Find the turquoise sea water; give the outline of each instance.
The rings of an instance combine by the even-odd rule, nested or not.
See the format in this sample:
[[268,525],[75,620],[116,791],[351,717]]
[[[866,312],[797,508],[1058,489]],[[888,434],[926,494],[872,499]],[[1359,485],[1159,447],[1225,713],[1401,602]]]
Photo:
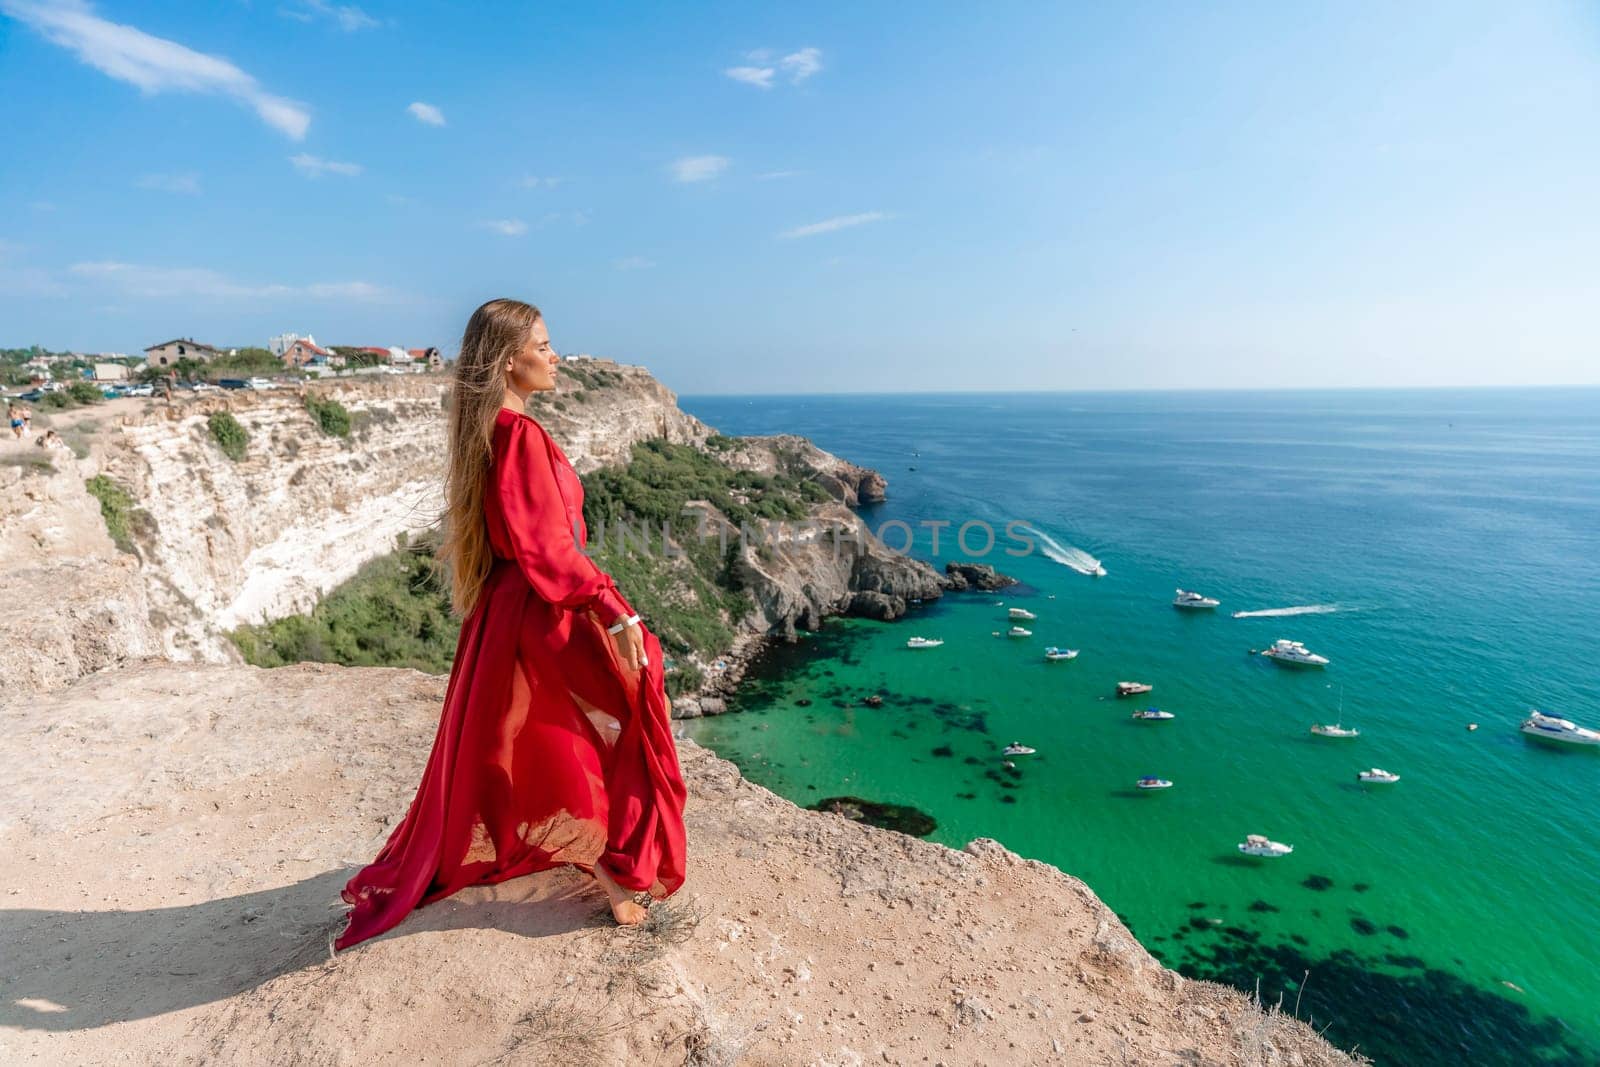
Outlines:
[[[1557,749],[1516,732],[1529,706],[1600,727],[1600,389],[1358,392],[683,398],[683,407],[728,434],[794,432],[886,475],[890,499],[861,513],[874,526],[898,518],[919,531],[914,553],[926,559],[981,558],[1026,583],[998,594],[953,594],[892,625],[845,619],[765,659],[738,701],[745,711],[692,724],[690,734],[798,804],[840,794],[913,805],[938,820],[932,838],[954,846],[985,835],[1084,879],[1167,964],[1277,999],[1383,1063],[1598,1063],[1600,1050],[1600,751]],[[1060,547],[1023,556],[965,554],[949,542],[967,520],[1028,522]],[[1287,670],[1249,652],[1281,636],[1331,658],[1327,671]],[[1294,844],[1291,857],[1246,861],[1233,847],[1249,832]],[[1221,599],[1216,613],[1183,614],[1169,606],[1177,585]],[[1001,602],[1036,612],[1029,640],[992,636],[1008,625]],[[1313,738],[1308,726],[1337,718],[1340,701],[1354,741]],[[1355,773],[1376,764],[1403,776],[1393,787],[1360,787]],[[1120,678],[1154,683],[1149,698],[1111,699]],[[1038,748],[1008,772],[998,750],[1013,739]],[[1170,723],[1132,722],[1131,709],[1151,704],[1177,713]],[[1152,795],[1132,788],[1144,773],[1173,779],[1175,788]],[[1047,643],[1083,649],[1075,662],[1045,663]],[[1106,577],[1079,574],[1074,549],[1102,560]],[[1230,613],[1298,607],[1318,612],[1234,619]],[[937,650],[905,650],[910,634],[944,638]],[[935,554],[922,521],[949,521]]]

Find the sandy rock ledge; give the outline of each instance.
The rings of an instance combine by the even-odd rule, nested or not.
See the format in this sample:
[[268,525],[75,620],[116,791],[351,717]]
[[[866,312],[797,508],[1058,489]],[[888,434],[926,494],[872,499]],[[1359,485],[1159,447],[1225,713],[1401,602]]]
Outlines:
[[463,893],[417,912],[394,932],[330,959],[327,941],[340,922],[339,886],[373,854],[409,801],[433,737],[445,680],[409,671],[304,665],[275,670],[153,661],[103,673],[1,707],[0,762],[14,772],[0,807],[0,945],[0,1063],[11,1064],[744,1064],[1056,1064],[1327,1065],[1355,1063],[1291,1017],[1260,1011],[1239,993],[1164,970],[1082,882],[983,838],[959,851],[794,807],[688,741],[680,749],[689,789],[690,880],[642,929],[616,929],[597,888],[569,868]]

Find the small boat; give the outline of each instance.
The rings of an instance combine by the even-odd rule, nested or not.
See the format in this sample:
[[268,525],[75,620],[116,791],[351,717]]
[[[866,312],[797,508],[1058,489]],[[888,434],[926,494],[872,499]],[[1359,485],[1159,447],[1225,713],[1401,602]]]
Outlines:
[[1009,770],[1015,770],[1015,763],[1010,760],[1004,760],[1002,766]]
[[1158,790],[1171,788],[1173,783],[1169,780],[1153,776],[1146,776],[1138,779],[1136,783],[1136,788],[1147,790]]
[[937,647],[943,644],[943,639],[931,639],[919,636],[913,636],[907,640],[906,647],[910,649],[917,649]]
[[1033,748],[1014,741],[1006,746],[1003,750],[1003,755],[1009,756],[1033,754],[1037,751]]
[[1529,735],[1570,744],[1589,745],[1600,745],[1600,731],[1578,726],[1570,720],[1543,714],[1536,710],[1530,710],[1529,717],[1520,725],[1521,732]]
[[1153,691],[1153,685],[1139,682],[1121,681],[1116,684],[1116,696],[1124,697],[1146,693]]
[[1167,721],[1175,718],[1174,713],[1155,708],[1146,708],[1132,713],[1132,718],[1137,720],[1154,721]]
[[1249,834],[1243,843],[1237,845],[1238,851],[1245,855],[1261,857],[1279,857],[1293,853],[1293,846],[1270,840],[1263,835]]
[[1390,784],[1400,781],[1400,776],[1379,768],[1375,767],[1358,773],[1358,781],[1369,784]]
[[1036,618],[1035,613],[1023,608],[1012,607],[1008,609],[1008,615],[1010,619],[1027,620],[1032,620]]
[[1103,565],[1097,563],[1092,573],[1093,577],[1104,577],[1107,573]]
[[1296,666],[1317,667],[1325,667],[1329,662],[1328,658],[1311,652],[1300,642],[1278,638],[1270,648],[1262,650],[1260,654],[1281,664]]
[[1315,724],[1310,727],[1310,732],[1315,735],[1336,738],[1354,738],[1359,736],[1359,730],[1354,728],[1344,728],[1337,724]]
[[1055,646],[1049,646],[1045,649],[1044,656],[1047,661],[1071,660],[1075,658],[1079,655],[1079,650],[1059,647]]
[[1012,626],[1007,632],[1007,636],[1012,637],[1028,637],[1032,636],[1032,631],[1019,626]]
[[1176,595],[1173,601],[1173,606],[1182,609],[1213,609],[1219,606],[1220,601],[1213,598],[1206,597],[1197,592],[1180,589],[1176,589]]

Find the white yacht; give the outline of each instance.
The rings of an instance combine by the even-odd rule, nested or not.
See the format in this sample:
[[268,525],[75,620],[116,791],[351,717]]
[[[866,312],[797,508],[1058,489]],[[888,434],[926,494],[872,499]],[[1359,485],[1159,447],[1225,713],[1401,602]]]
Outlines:
[[907,640],[906,647],[912,649],[917,649],[937,647],[943,644],[943,639],[931,639],[919,636],[913,636]]
[[1175,718],[1174,713],[1155,708],[1147,708],[1133,712],[1131,717],[1136,720],[1157,721],[1167,721]]
[[1600,745],[1600,731],[1577,726],[1573,721],[1543,714],[1536,710],[1530,710],[1529,717],[1520,725],[1521,732],[1530,735],[1564,743],[1584,745]]
[[1145,790],[1158,790],[1171,788],[1173,783],[1169,780],[1153,776],[1146,776],[1138,779],[1136,783],[1137,788]]
[[1014,741],[1006,746],[1003,750],[1003,755],[1009,756],[1034,754],[1037,751],[1033,748]]
[[1354,728],[1345,728],[1337,724],[1315,724],[1310,727],[1310,732],[1315,735],[1334,738],[1354,738],[1359,736],[1359,730]]
[[1008,609],[1008,615],[1010,619],[1025,620],[1032,620],[1036,618],[1035,613],[1023,608],[1012,607]]
[[1116,696],[1124,697],[1151,692],[1153,688],[1152,684],[1133,681],[1119,681],[1116,685]]
[[1044,658],[1048,661],[1071,660],[1078,656],[1080,650],[1053,646],[1049,646],[1045,649]]
[[1176,589],[1176,595],[1173,601],[1173,606],[1182,609],[1213,609],[1219,606],[1220,601],[1216,599],[1207,597],[1197,592],[1180,589]]
[[1007,632],[1007,636],[1012,637],[1028,637],[1032,636],[1032,631],[1019,626],[1012,626]]
[[1328,658],[1311,652],[1300,642],[1278,638],[1270,648],[1262,650],[1260,654],[1282,664],[1312,667],[1325,667],[1329,662]]
[[1400,776],[1379,768],[1375,767],[1358,773],[1358,781],[1369,784],[1392,784],[1400,780]]
[[1262,835],[1250,834],[1243,843],[1237,845],[1238,851],[1245,855],[1261,857],[1279,857],[1293,853],[1293,846],[1273,841]]
[[1102,577],[1106,576],[1107,572],[1103,565],[1097,563],[1091,574],[1095,577]]

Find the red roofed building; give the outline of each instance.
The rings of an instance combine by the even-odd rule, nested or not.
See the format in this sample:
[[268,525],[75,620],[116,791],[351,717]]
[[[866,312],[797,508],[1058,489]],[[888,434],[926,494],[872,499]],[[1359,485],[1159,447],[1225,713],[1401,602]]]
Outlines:
[[282,357],[287,367],[299,368],[314,362],[334,366],[344,365],[344,358],[306,338],[300,338],[286,346]]
[[430,370],[437,369],[443,364],[438,347],[428,347],[426,348],[416,348],[408,349],[407,352],[414,362],[423,364]]

